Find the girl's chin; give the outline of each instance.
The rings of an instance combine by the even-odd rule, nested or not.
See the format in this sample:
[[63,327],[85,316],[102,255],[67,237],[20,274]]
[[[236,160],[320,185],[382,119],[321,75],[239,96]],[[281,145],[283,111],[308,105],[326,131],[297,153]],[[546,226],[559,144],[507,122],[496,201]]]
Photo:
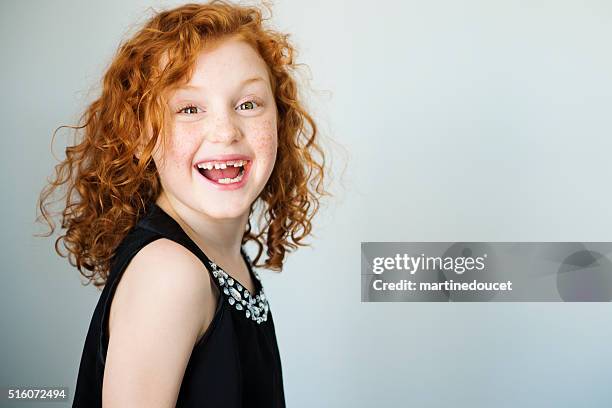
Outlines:
[[199,207],[201,212],[205,214],[209,217],[215,219],[234,219],[239,218],[245,216],[245,212],[248,216],[248,214],[250,207],[246,207],[243,205],[235,205],[215,206],[203,205]]

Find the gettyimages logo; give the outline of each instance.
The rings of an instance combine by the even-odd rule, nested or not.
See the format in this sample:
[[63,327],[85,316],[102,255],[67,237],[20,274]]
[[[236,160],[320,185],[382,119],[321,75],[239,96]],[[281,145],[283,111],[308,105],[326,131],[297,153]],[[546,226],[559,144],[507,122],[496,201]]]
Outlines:
[[424,253],[418,257],[410,256],[405,253],[403,255],[397,254],[392,258],[377,257],[373,259],[373,264],[372,271],[376,274],[380,274],[387,270],[407,270],[411,275],[421,270],[439,270],[452,271],[459,274],[476,269],[482,271],[485,267],[484,261],[488,254],[483,254],[483,256],[474,258],[472,257],[426,257]]
[[607,301],[612,301],[612,263],[608,255],[612,256],[612,243],[561,243],[557,242],[513,243],[479,243],[475,242],[461,243],[435,242],[409,243],[363,242],[362,247],[362,301],[368,302],[375,301]]

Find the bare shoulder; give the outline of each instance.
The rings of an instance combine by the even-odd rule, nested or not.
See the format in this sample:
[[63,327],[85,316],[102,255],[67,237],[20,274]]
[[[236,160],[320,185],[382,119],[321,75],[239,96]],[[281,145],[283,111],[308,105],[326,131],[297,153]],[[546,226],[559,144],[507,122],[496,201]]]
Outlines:
[[209,275],[201,261],[185,247],[169,239],[161,238],[146,245],[134,256],[126,268],[114,294],[109,315],[109,341],[103,383],[103,401],[105,407],[124,406],[144,406],[151,407],[174,406],[187,364],[195,343],[212,319],[215,304]]
[[[211,298],[212,290],[209,275],[201,261],[190,251],[183,246],[169,239],[161,238],[146,245],[138,251],[127,266],[114,294],[109,319],[109,327],[111,331],[118,310],[123,309],[135,301],[150,302],[152,307],[159,304],[161,299],[157,296],[164,296],[170,303],[192,301],[192,307],[196,307],[201,317],[206,321],[206,306],[211,304],[205,300]],[[212,313],[213,309],[207,311]]]

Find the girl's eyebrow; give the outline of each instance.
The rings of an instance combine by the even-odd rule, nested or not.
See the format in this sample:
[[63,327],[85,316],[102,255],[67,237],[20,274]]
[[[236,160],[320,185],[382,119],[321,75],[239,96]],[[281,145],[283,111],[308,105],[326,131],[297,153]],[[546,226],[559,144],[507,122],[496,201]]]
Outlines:
[[259,81],[265,81],[262,77],[258,76],[259,77],[253,77],[245,80],[239,85],[242,87],[246,86],[248,84]]
[[[264,78],[263,78],[259,76],[255,77],[249,78],[241,82],[239,86],[242,88],[249,84],[254,82],[263,81],[265,82]],[[201,89],[201,87],[187,84],[178,88],[177,90],[197,90]]]

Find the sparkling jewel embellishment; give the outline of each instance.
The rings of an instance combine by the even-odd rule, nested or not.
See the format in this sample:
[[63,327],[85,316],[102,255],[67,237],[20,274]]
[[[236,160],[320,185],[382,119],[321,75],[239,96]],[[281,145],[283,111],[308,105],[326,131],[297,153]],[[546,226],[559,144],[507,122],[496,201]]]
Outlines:
[[[269,308],[268,302],[265,295],[262,287],[259,292],[254,296],[249,293],[249,291],[231,277],[216,264],[211,261],[210,264],[213,276],[217,279],[220,285],[223,289],[223,293],[227,296],[228,303],[240,311],[244,311],[246,318],[249,318],[259,324],[266,321]],[[252,270],[253,274],[258,281],[262,281],[256,271]],[[248,255],[244,253],[245,257],[251,266],[252,262]]]

